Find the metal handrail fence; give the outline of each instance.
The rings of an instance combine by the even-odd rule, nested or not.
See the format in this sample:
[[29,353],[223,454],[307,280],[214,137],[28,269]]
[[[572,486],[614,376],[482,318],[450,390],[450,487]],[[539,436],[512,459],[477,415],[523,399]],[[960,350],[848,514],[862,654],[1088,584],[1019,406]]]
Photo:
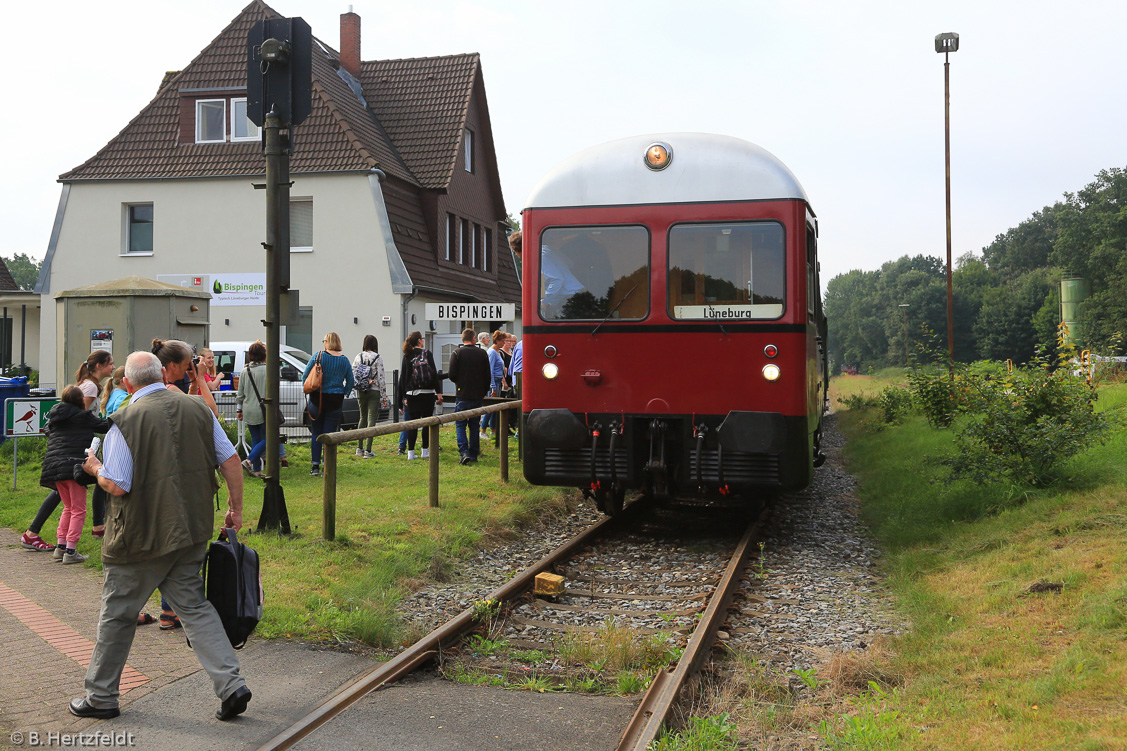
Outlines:
[[509,411],[521,409],[522,400],[511,400],[465,411],[414,419],[405,422],[384,424],[360,429],[321,434],[318,439],[325,447],[322,467],[323,471],[323,538],[329,541],[335,540],[337,475],[337,453],[339,444],[416,429],[426,429],[430,431],[428,442],[432,449],[429,455],[429,507],[439,508],[439,447],[439,426],[461,420],[500,412],[499,440],[500,474],[502,482],[508,482],[508,441]]

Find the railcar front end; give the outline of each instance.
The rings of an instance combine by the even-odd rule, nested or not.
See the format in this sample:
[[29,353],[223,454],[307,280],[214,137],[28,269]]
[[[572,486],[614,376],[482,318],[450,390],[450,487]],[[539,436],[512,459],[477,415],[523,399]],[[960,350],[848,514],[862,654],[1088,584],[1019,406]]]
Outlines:
[[535,484],[577,486],[591,493],[608,514],[619,511],[626,493],[699,498],[739,497],[755,491],[802,488],[810,482],[817,459],[824,397],[824,323],[817,283],[816,221],[799,184],[775,157],[742,140],[699,134],[672,134],[625,139],[587,151],[562,164],[535,189],[523,214],[524,276],[523,464],[526,478]]

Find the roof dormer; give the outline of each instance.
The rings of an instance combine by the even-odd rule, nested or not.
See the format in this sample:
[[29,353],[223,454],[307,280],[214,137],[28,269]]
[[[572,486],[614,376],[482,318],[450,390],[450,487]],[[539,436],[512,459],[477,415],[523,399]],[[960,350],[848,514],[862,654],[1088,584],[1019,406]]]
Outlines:
[[184,144],[200,144],[254,142],[261,140],[261,129],[247,118],[247,100],[245,87],[226,87],[210,89],[179,89],[179,143]]

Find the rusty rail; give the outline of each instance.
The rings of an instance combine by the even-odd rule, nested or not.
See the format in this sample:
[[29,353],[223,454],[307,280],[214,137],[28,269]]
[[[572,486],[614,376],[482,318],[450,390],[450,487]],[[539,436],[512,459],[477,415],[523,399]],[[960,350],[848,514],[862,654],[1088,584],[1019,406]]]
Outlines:
[[655,677],[622,737],[616,751],[644,751],[656,739],[685,683],[696,672],[707,657],[715,635],[727,616],[727,611],[739,583],[741,574],[751,550],[751,543],[760,523],[756,521],[750,525],[733,554],[722,578],[676,667],[660,671]]
[[320,434],[317,440],[324,444],[323,475],[323,538],[331,542],[335,538],[337,479],[337,454],[339,444],[416,429],[431,430],[428,444],[435,448],[429,455],[429,481],[428,502],[431,507],[439,508],[439,470],[438,433],[440,425],[487,415],[496,412],[501,412],[499,435],[500,473],[502,482],[509,482],[508,449],[508,411],[521,409],[523,403],[519,400],[513,400],[464,411],[416,419],[400,423],[387,423],[372,427]]
[[[258,751],[281,751],[289,748],[369,693],[410,673],[436,656],[444,644],[456,640],[476,626],[472,606],[451,621],[436,629],[389,661],[371,670],[331,697],[310,713],[260,747]],[[624,517],[607,517],[589,527],[535,563],[515,578],[488,595],[487,599],[505,602],[516,599],[532,586],[536,576],[621,523]]]

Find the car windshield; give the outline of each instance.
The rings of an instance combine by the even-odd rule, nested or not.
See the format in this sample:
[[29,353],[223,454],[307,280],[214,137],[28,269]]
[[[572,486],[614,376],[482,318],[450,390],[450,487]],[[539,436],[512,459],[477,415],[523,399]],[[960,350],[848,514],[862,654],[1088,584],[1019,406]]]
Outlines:
[[301,369],[303,369],[311,358],[310,354],[302,350],[296,349],[285,349],[281,354],[300,362]]

